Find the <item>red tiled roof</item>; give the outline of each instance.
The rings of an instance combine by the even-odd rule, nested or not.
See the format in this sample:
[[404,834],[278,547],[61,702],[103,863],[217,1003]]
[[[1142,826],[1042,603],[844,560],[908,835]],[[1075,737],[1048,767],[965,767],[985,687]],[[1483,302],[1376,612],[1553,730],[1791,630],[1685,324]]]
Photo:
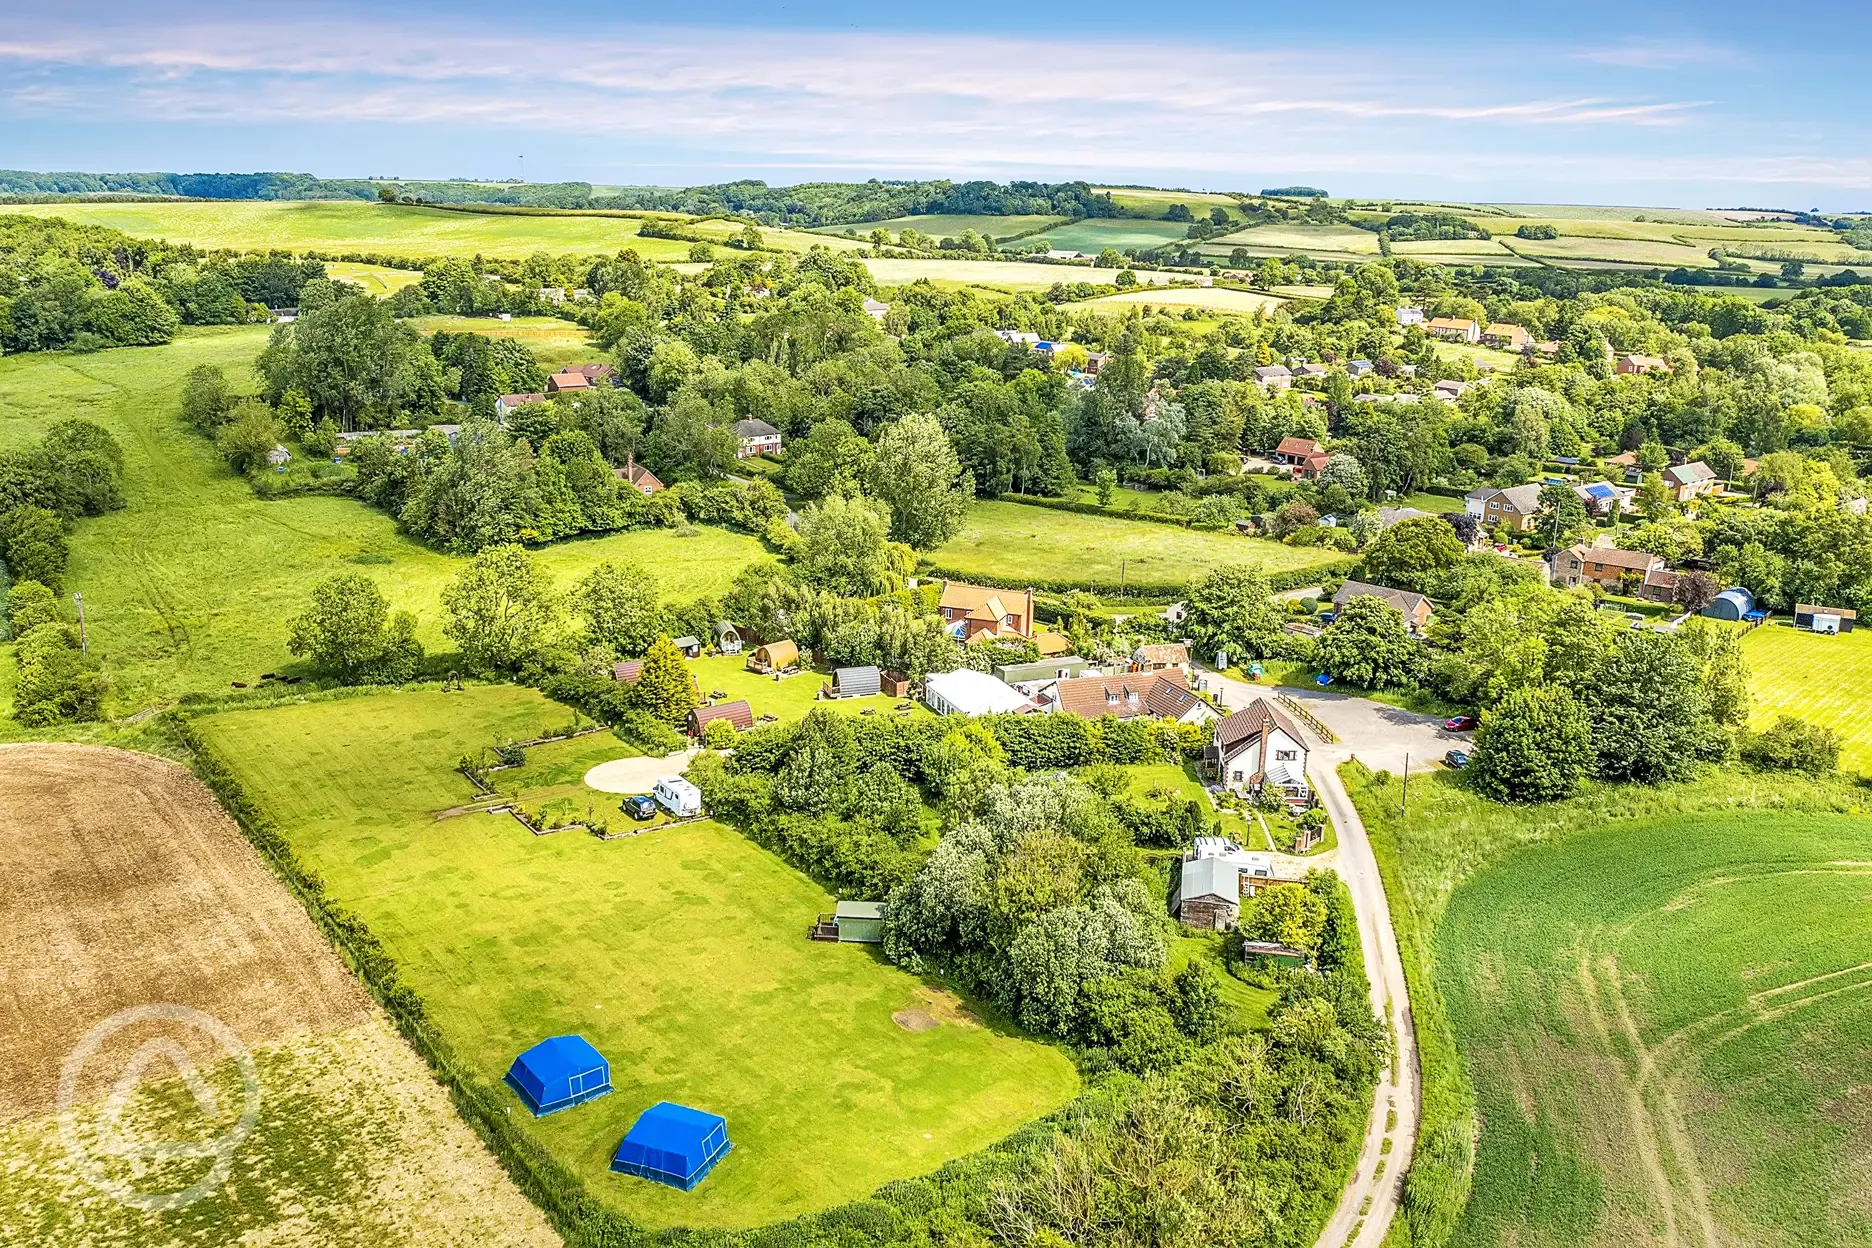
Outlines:
[[1283,437],[1277,447],[1277,454],[1304,456],[1323,452],[1323,447],[1315,440],[1293,436]]
[[1290,718],[1279,708],[1265,699],[1258,698],[1248,706],[1225,717],[1216,725],[1214,741],[1217,748],[1226,748],[1260,735],[1272,724],[1304,746],[1307,740]]
[[1179,718],[1199,699],[1188,689],[1179,670],[1165,672],[1141,673],[1104,677],[1083,677],[1059,681],[1053,688],[1060,710],[1089,719],[1110,715],[1123,719],[1148,714],[1156,717]]

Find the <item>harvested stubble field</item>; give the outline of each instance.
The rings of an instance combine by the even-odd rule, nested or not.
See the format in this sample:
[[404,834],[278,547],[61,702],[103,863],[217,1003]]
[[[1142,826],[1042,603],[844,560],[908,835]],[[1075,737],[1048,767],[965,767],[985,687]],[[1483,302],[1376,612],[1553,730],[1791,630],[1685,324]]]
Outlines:
[[[202,785],[174,763],[147,755],[83,745],[0,745],[0,907],[10,930],[0,954],[6,1005],[0,1047],[0,1244],[148,1245],[262,1242],[272,1245],[554,1244],[557,1238],[453,1111],[448,1097]],[[235,1147],[226,1183],[186,1208],[147,1214],[92,1188],[66,1146],[56,1111],[61,1065],[94,1026],[124,1009],[159,1003],[183,1005],[220,1019],[252,1053],[260,1100],[252,1133]],[[246,1100],[235,1062],[203,1031],[147,1020],[117,1030],[85,1061],[72,1104],[75,1132],[105,1176],[151,1194],[184,1189],[211,1171],[208,1157],[135,1162],[96,1149],[107,1131],[138,1143],[211,1138],[233,1127]],[[112,1121],[107,1098],[117,1077],[164,1040],[170,1043]],[[185,1085],[190,1063],[214,1098],[205,1105]]]

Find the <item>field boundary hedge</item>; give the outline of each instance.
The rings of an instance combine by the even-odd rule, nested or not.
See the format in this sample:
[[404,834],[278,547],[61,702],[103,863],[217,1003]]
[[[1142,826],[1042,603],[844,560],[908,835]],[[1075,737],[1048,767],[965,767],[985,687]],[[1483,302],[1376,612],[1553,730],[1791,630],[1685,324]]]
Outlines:
[[[1093,592],[1102,598],[1153,599],[1168,603],[1181,600],[1186,595],[1188,582],[1154,582],[1126,580],[1123,586],[1095,579],[1067,580],[1047,578],[1007,577],[970,573],[926,561],[917,574],[924,579],[948,579],[992,588],[1013,589],[1033,588],[1037,592],[1060,594],[1082,591]],[[1352,555],[1339,560],[1310,567],[1263,573],[1271,591],[1278,592],[1310,586],[1335,575],[1341,575],[1357,560]],[[1252,552],[1244,552],[1243,563],[1255,563]]]
[[993,500],[1121,520],[1135,520],[1186,528],[1190,527],[1189,518],[1165,512],[1118,511],[1092,503],[1009,492],[995,496]]

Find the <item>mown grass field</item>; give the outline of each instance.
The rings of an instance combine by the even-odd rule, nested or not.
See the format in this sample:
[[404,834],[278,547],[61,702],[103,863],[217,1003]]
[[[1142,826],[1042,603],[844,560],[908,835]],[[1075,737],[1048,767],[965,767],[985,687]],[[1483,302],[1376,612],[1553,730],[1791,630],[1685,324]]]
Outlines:
[[[0,358],[0,447],[29,442],[57,417],[84,416],[111,430],[125,450],[127,508],[79,522],[71,538],[72,561],[66,590],[84,593],[91,648],[100,655],[113,683],[112,712],[122,714],[193,689],[213,689],[290,668],[286,620],[301,610],[314,583],[339,571],[362,571],[378,582],[394,607],[416,612],[424,645],[443,650],[441,592],[466,560],[429,549],[397,534],[392,518],[353,500],[331,496],[261,501],[178,416],[179,390],[188,371],[201,362],[222,365],[237,388],[248,384],[247,367],[267,339],[265,326],[185,331],[172,345],[75,355],[61,352]],[[666,599],[722,592],[743,565],[772,557],[752,537],[698,527],[619,534],[545,547],[536,556],[562,587],[602,560],[632,560],[657,573]]]
[[[1088,218],[1072,224],[1048,229],[1045,236],[1055,249],[1080,251],[1094,256],[1107,247],[1120,250],[1152,248],[1186,239],[1188,226],[1184,223],[1127,218]],[[1207,209],[1191,204],[1192,211],[1206,213]]]
[[369,295],[379,298],[385,297],[409,285],[419,282],[422,277],[421,271],[352,262],[331,262],[326,265],[327,275],[334,280],[341,280],[359,286]]
[[[574,831],[536,838],[507,817],[472,815],[437,820],[431,815],[470,796],[452,764],[463,751],[565,721],[566,711],[524,688],[476,687],[457,693],[418,691],[214,715],[200,725],[341,901],[378,933],[452,1045],[487,1082],[499,1081],[516,1053],[544,1035],[579,1032],[610,1059],[616,1092],[571,1111],[526,1123],[604,1201],[649,1225],[751,1226],[861,1197],[889,1179],[930,1171],[947,1159],[984,1146],[1069,1099],[1078,1082],[1065,1054],[974,1017],[959,1000],[887,965],[871,947],[809,943],[805,928],[833,902],[818,886],[728,828],[703,820],[608,842]],[[610,1156],[637,1113],[664,1098],[725,1114],[735,1148],[701,1186],[687,1194],[607,1171]],[[893,1022],[893,1012],[921,1007],[942,1024],[916,1033]]]
[[[1865,1216],[1850,1188],[1792,1211],[1840,1171],[1792,1172],[1806,1160],[1795,1106],[1816,1080],[1834,1079],[1832,1038],[1807,1055],[1787,1042],[1800,1033],[1758,1028],[1785,1067],[1727,1068],[1739,1082],[1721,1083],[1722,1063],[1750,1048],[1663,1049],[1662,1039],[1694,1018],[1802,978],[1796,969],[1841,955],[1857,966],[1872,954],[1841,951],[1836,934],[1811,925],[1797,890],[1802,878],[1816,882],[1812,920],[1865,932],[1864,924],[1826,913],[1858,876],[1840,877],[1828,862],[1863,858],[1864,814],[1864,790],[1839,778],[1811,781],[1732,766],[1662,788],[1593,785],[1573,800],[1539,808],[1498,805],[1471,795],[1458,772],[1413,775],[1406,815],[1398,779],[1351,763],[1340,768],[1377,853],[1406,970],[1422,1062],[1425,1140],[1468,1135],[1480,1104],[1482,1141],[1471,1208],[1454,1243],[1467,1246],[1869,1242],[1816,1232],[1822,1218]],[[1663,1161],[1674,1229],[1666,1235],[1662,1188],[1651,1185],[1639,1148],[1647,1133],[1702,1167],[1722,1233],[1705,1236],[1688,1171]],[[1633,1083],[1639,1053],[1618,1017],[1612,988],[1622,993],[1640,1042],[1662,1061],[1642,1083],[1641,1115],[1619,1089]],[[1813,1137],[1838,1141],[1837,1127],[1864,1133],[1866,1120],[1839,1103]],[[1689,1111],[1689,1144],[1672,1144],[1660,1089]],[[1586,1009],[1588,984],[1612,1028],[1601,1036]],[[1545,863],[1507,885],[1482,883],[1529,862]],[[1720,1186],[1733,1178],[1758,1206],[1745,1210]],[[1847,1019],[1839,1036],[1864,1048],[1862,1024]],[[1743,1137],[1762,1157],[1739,1176]],[[1616,981],[1601,974],[1606,956],[1630,966]],[[1790,1185],[1785,1199],[1764,1187],[1764,1173]],[[1580,954],[1588,951],[1589,979],[1580,979]]]
[[890,232],[893,238],[906,229],[914,229],[937,239],[958,237],[967,229],[987,238],[1000,239],[1025,235],[1053,224],[1066,222],[1067,218],[1043,215],[923,214],[882,220],[821,227],[813,232],[849,238],[848,231],[854,231],[858,239],[867,240],[873,230],[881,228]]
[[1752,630],[1743,639],[1743,651],[1749,666],[1753,694],[1751,726],[1759,730],[1772,724],[1780,714],[1789,714],[1829,728],[1842,738],[1841,768],[1872,775],[1872,631],[1859,631],[1831,638],[1795,629],[1791,623],[1777,621]]
[[1208,311],[1248,314],[1263,310],[1270,312],[1286,301],[1276,296],[1221,287],[1176,287],[1144,291],[1133,290],[1094,300],[1069,305],[1076,308],[1096,310],[1101,308],[1147,305],[1161,307],[1192,307]]
[[1375,233],[1347,225],[1314,226],[1290,224],[1250,226],[1204,243],[1205,250],[1226,252],[1240,245],[1260,255],[1283,255],[1296,253],[1371,256],[1378,255],[1378,239]]
[[1527,851],[1458,889],[1437,936],[1437,977],[1475,1083],[1484,1132],[1474,1195],[1455,1245],[1550,1243],[1617,1245],[1651,1242],[1850,1245],[1872,1243],[1872,1205],[1865,1200],[1865,1159],[1872,1154],[1872,1117],[1863,1106],[1864,1060],[1872,1045],[1872,932],[1862,918],[1872,900],[1872,871],[1861,861],[1872,819],[1758,814],[1667,818]]
[[453,334],[474,333],[493,338],[505,337],[519,341],[533,353],[543,367],[548,369],[603,359],[607,353],[591,345],[587,331],[576,323],[549,316],[516,316],[506,322],[493,317],[425,316],[409,321],[426,335],[440,330]]
[[978,575],[1014,582],[1027,578],[1048,584],[1106,588],[1146,585],[1180,586],[1192,576],[1223,564],[1250,563],[1270,572],[1344,564],[1345,555],[1226,533],[1190,530],[1168,525],[1053,510],[1025,504],[985,501],[975,504],[961,533],[927,557],[935,567],[962,577]]

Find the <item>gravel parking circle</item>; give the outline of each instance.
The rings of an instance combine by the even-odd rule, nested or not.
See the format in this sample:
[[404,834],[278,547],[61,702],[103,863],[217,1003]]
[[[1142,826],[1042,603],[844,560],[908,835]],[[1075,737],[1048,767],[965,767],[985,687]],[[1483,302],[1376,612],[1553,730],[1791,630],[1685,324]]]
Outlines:
[[649,793],[658,779],[683,774],[691,756],[686,752],[680,751],[660,758],[642,757],[622,758],[601,763],[588,770],[583,779],[586,786],[600,792],[617,795]]

